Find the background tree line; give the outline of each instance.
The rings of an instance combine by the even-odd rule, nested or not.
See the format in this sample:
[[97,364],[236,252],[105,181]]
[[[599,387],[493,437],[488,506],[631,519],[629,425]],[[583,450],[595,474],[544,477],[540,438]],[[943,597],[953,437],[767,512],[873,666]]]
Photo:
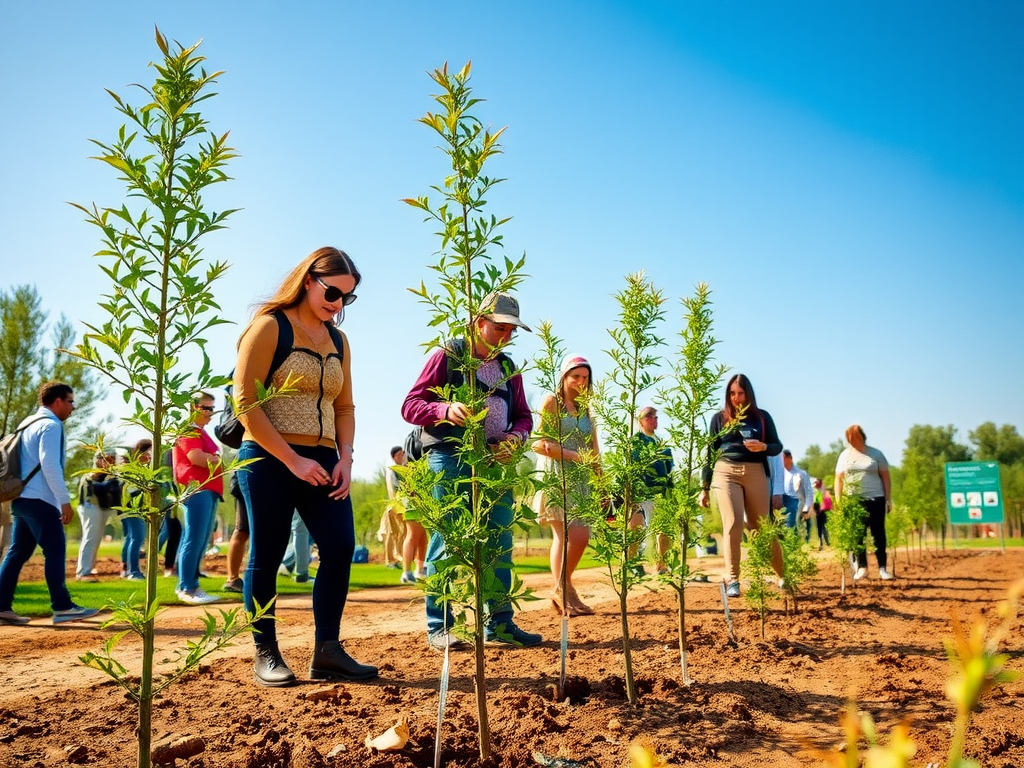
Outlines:
[[[47,380],[61,380],[71,385],[75,392],[76,407],[74,416],[66,424],[69,451],[66,478],[71,488],[78,484],[72,473],[91,464],[92,456],[83,446],[82,437],[91,442],[103,424],[95,419],[96,407],[107,394],[95,373],[59,350],[71,348],[77,337],[71,323],[63,313],[50,329],[48,313],[41,309],[41,299],[34,285],[22,285],[0,292],[0,434],[7,435],[25,418],[37,410],[39,386]],[[44,337],[49,329],[49,341]]]
[[[948,462],[971,461],[994,461],[999,463],[1004,497],[1004,508],[1009,535],[1020,536],[1024,523],[1024,438],[1019,434],[1016,426],[1006,424],[998,426],[993,422],[986,422],[968,433],[969,446],[957,441],[956,429],[952,426],[913,425],[906,440],[900,466],[891,466],[894,501],[907,507],[916,526],[922,522],[945,538],[947,519],[944,465]],[[815,444],[808,448],[799,464],[813,477],[820,478],[831,488],[837,459],[845,444],[839,440],[830,444],[826,452]]]

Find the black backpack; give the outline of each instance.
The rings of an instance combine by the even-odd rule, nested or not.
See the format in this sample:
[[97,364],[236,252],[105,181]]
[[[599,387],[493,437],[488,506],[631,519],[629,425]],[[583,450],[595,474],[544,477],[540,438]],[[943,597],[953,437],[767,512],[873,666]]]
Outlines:
[[[214,428],[214,435],[224,445],[237,450],[241,445],[245,429],[238,419],[233,406],[233,385],[225,386],[226,400],[225,407],[221,414],[221,421]],[[264,383],[264,387],[270,382],[273,375],[281,366],[292,351],[294,336],[293,327],[282,309],[272,313],[278,324],[278,337],[270,368]],[[339,355],[343,362],[344,348],[342,336],[337,327],[331,324],[326,324]]]
[[423,455],[422,432],[422,427],[417,426],[412,429],[405,439],[403,445],[403,450],[409,462],[419,460]]
[[23,422],[14,432],[0,440],[0,502],[7,502],[19,497],[25,486],[40,469],[42,465],[38,465],[24,477],[21,476],[21,461],[20,454],[22,433],[31,424],[46,418],[45,415]]

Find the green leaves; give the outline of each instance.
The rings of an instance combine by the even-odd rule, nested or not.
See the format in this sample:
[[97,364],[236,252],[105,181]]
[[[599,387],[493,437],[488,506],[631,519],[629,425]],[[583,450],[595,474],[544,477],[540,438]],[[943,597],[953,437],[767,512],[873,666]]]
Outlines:
[[[72,355],[105,376],[133,411],[127,421],[144,429],[153,442],[148,464],[135,455],[112,471],[141,492],[124,513],[148,519],[147,561],[156,566],[158,525],[167,506],[181,504],[197,487],[175,488],[167,468],[159,463],[165,446],[190,427],[191,401],[195,392],[224,384],[226,377],[213,373],[205,347],[208,330],[223,323],[211,285],[224,274],[227,264],[205,262],[199,242],[206,235],[221,228],[233,211],[207,211],[201,196],[206,187],[229,179],[223,168],[237,153],[227,145],[228,133],[211,134],[196,105],[214,94],[208,90],[220,73],[207,74],[197,53],[199,43],[187,48],[169,41],[156,29],[156,43],[164,58],[153,65],[158,77],[151,88],[137,86],[150,100],[137,108],[109,90],[118,111],[126,119],[112,144],[92,140],[101,152],[96,158],[114,169],[125,186],[125,202],[109,207],[74,205],[101,234],[102,245],[95,255],[112,287],[99,303],[107,318],[99,325],[91,326]],[[251,631],[251,622],[263,616],[264,608],[251,617],[238,609],[205,616],[202,638],[191,641],[169,661],[175,666],[155,682],[153,668],[153,636],[158,607],[155,597],[157,568],[151,567],[147,576],[145,602],[139,607],[134,601],[114,607],[115,618],[143,639],[142,673],[136,680],[113,655],[125,632],[115,634],[100,653],[85,654],[81,661],[110,675],[139,705],[139,766],[149,765],[152,699],[159,691],[197,667],[202,659],[229,644],[237,635]],[[211,478],[244,464],[211,467]],[[194,360],[192,372],[180,370],[184,359]],[[141,154],[134,146],[141,136]]]

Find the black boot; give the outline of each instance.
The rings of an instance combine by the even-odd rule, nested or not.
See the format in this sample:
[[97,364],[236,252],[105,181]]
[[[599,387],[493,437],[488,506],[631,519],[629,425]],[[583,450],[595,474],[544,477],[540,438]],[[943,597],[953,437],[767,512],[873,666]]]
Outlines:
[[268,687],[286,687],[295,683],[296,679],[294,674],[289,668],[280,653],[277,643],[257,643],[256,648],[254,668],[254,677],[259,684]]
[[344,649],[340,641],[321,641],[316,643],[310,669],[310,678],[316,680],[342,679],[353,681],[367,680],[375,677],[379,674],[377,667],[360,663],[353,659]]

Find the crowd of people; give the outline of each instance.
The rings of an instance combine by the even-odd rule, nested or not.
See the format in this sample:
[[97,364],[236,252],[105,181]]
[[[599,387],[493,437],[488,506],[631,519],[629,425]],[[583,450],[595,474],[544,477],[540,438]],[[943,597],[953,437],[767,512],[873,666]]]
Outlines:
[[[350,490],[355,433],[351,353],[340,323],[362,279],[349,255],[327,246],[301,260],[240,334],[233,386],[243,435],[237,458],[250,463],[230,477],[229,491],[235,505],[235,522],[229,543],[224,591],[241,593],[247,610],[260,613],[254,625],[254,679],[269,687],[289,686],[297,681],[277,642],[274,608],[279,573],[307,582],[313,542],[319,559],[312,592],[313,648],[309,678],[358,681],[376,678],[378,667],[355,660],[339,639],[356,544]],[[581,514],[601,465],[599,434],[589,399],[594,372],[588,359],[575,353],[562,360],[555,390],[542,398],[535,423],[520,373],[505,351],[518,330],[529,332],[514,295],[498,291],[484,298],[465,348],[451,339],[431,354],[404,400],[400,413],[413,428],[403,444],[392,448],[386,475],[388,501],[379,530],[386,563],[400,571],[398,582],[412,585],[432,575],[446,555],[445,538],[408,511],[401,467],[421,458],[435,475],[434,497],[440,499],[471,472],[458,446],[468,424],[480,415],[448,395],[463,383],[462,359],[469,355],[483,403],[483,435],[495,462],[507,462],[521,445],[532,448],[540,474],[552,479],[532,499],[538,522],[550,529],[551,606],[558,614],[576,617],[593,613],[573,584],[573,575],[590,542],[592,517]],[[756,531],[776,510],[809,541],[815,525],[819,548],[829,545],[826,523],[833,501],[832,491],[796,464],[768,411],[759,406],[750,379],[738,373],[728,380],[722,408],[712,416],[699,504],[708,508],[713,496],[722,521],[723,580],[728,598],[740,596],[740,556],[744,531]],[[48,381],[40,391],[38,412],[19,425],[21,465],[35,468],[11,508],[10,540],[0,562],[0,623],[27,623],[12,607],[20,571],[39,545],[55,623],[90,617],[98,610],[75,604],[66,586],[64,528],[75,514],[65,480],[65,421],[74,411],[74,393],[66,383]],[[161,525],[160,544],[166,547],[165,574],[176,577],[176,596],[185,604],[202,605],[218,599],[200,587],[201,566],[225,490],[219,446],[206,431],[215,411],[214,396],[200,391],[192,402],[188,428],[176,439],[167,457],[177,484],[190,487],[180,517],[168,512]],[[892,503],[888,464],[880,451],[867,445],[863,428],[852,424],[836,467],[834,495],[853,494],[865,509],[881,580],[893,579],[886,567],[885,515]],[[114,512],[138,506],[138,489],[124,488],[113,471],[117,456],[101,450],[79,484],[77,509],[82,531],[74,579],[94,582],[97,551]],[[641,493],[625,514],[630,528],[650,527],[656,499],[673,491],[673,453],[658,435],[658,411],[648,404],[637,411],[632,459],[645,467]],[[489,499],[488,527],[499,558],[495,576],[507,596],[512,584],[512,495]],[[538,645],[543,637],[516,624],[513,603],[500,597],[489,601],[484,641],[522,647]],[[424,604],[427,645],[438,651],[462,647],[450,606],[429,593]],[[144,579],[140,558],[146,522],[132,514],[123,515],[122,578]],[[663,572],[670,538],[652,535],[654,568]],[[289,396],[258,401],[257,391],[272,384],[278,391],[288,382]],[[143,439],[130,452],[134,458],[149,463],[153,443]],[[784,576],[781,549],[774,541],[771,561],[780,583]],[[854,579],[867,576],[868,559],[861,546]]]

